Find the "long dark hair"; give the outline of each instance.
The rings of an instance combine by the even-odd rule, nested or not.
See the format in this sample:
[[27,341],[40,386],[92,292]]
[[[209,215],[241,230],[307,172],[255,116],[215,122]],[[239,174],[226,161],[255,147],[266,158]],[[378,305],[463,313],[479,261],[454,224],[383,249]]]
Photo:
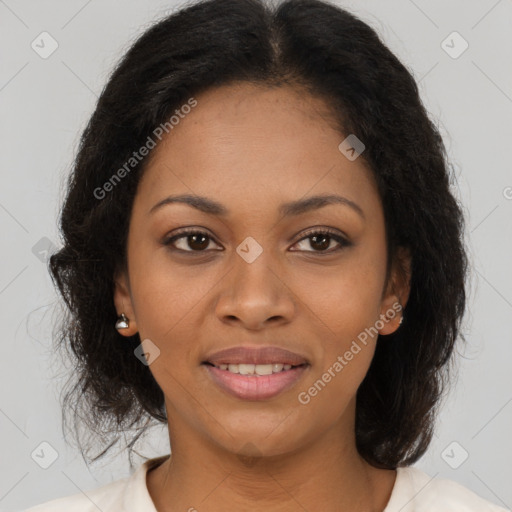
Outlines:
[[[50,258],[50,272],[68,308],[56,341],[71,350],[75,368],[63,401],[65,423],[69,413],[74,420],[75,436],[84,452],[79,426],[101,440],[103,450],[90,460],[97,460],[133,428],[129,450],[150,425],[167,422],[163,393],[148,369],[132,353],[141,341],[138,334],[126,340],[115,329],[116,312],[113,300],[114,272],[126,268],[126,245],[130,214],[138,183],[150,157],[126,167],[135,150],[145,145],[183,104],[209,88],[237,82],[274,86],[299,86],[311,94],[325,99],[344,134],[355,134],[366,146],[363,157],[375,176],[384,209],[389,263],[396,255],[396,248],[407,247],[412,255],[411,293],[404,312],[405,320],[396,333],[378,341],[373,362],[357,394],[356,439],[359,452],[373,466],[388,468],[411,464],[425,452],[431,440],[437,409],[446,387],[450,360],[464,311],[467,262],[463,241],[463,214],[450,189],[450,169],[441,137],[422,104],[414,78],[377,36],[374,30],[349,12],[321,0],[286,0],[275,7],[258,0],[206,0],[187,5],[153,25],[134,43],[113,72],[84,131],[70,177],[60,222],[64,246]],[[123,167],[122,179],[112,184],[112,176]]]

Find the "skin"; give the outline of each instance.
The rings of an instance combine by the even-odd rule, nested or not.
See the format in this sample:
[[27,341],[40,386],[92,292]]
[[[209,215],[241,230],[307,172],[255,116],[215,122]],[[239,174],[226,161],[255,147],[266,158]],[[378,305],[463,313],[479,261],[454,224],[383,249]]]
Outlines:
[[[377,337],[370,337],[367,344],[306,406],[298,402],[298,394],[309,389],[365,329],[384,319],[379,334],[390,334],[398,328],[401,312],[388,319],[383,317],[397,301],[405,308],[410,285],[399,269],[410,269],[410,256],[402,251],[393,262],[390,278],[386,283],[386,245],[383,209],[373,176],[361,157],[350,162],[337,147],[345,137],[328,118],[329,104],[288,86],[270,89],[244,83],[212,89],[196,97],[198,104],[155,148],[137,191],[130,220],[127,272],[117,271],[114,299],[118,313],[124,312],[131,324],[122,334],[130,337],[138,331],[142,340],[150,339],[161,352],[149,367],[165,396],[172,456],[146,476],[148,489],[158,511],[198,510],[215,512],[228,509],[277,511],[316,510],[382,511],[388,502],[397,471],[376,469],[360,458],[355,445],[355,396],[373,358]],[[254,347],[276,345],[303,355],[311,363],[295,386],[271,399],[246,401],[229,395],[213,383],[202,363],[207,353],[239,345]],[[364,218],[347,205],[333,204],[293,217],[281,217],[277,209],[283,203],[315,195],[335,193],[346,197],[361,207]],[[150,208],[170,194],[195,194],[216,200],[231,212],[225,216],[210,215],[182,203],[169,204],[149,214]],[[186,236],[174,242],[175,250],[163,240],[185,226],[209,233],[202,253]],[[323,249],[304,234],[312,228],[331,228],[352,243],[344,247],[331,237]],[[256,260],[249,264],[235,250],[250,235],[264,250]]]

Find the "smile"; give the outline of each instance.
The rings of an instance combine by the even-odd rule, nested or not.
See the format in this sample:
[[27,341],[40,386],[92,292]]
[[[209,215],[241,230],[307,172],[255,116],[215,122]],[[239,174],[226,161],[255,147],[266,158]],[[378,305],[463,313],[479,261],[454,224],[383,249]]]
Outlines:
[[244,400],[260,401],[272,398],[294,387],[299,381],[309,365],[303,364],[296,366],[281,363],[263,364],[222,364],[216,365],[209,363],[203,363],[202,367],[204,367],[212,381],[219,389],[233,397]]
[[238,364],[223,364],[213,365],[222,370],[226,370],[232,373],[236,374],[256,376],[263,376],[290,370],[293,366],[289,364],[279,363],[261,364],[242,363]]

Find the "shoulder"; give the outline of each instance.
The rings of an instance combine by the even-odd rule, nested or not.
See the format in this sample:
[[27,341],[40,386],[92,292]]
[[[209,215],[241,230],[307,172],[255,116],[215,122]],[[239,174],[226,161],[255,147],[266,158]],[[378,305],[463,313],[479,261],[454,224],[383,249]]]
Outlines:
[[98,512],[98,508],[104,512],[117,509],[122,510],[119,506],[128,478],[124,478],[103,486],[93,490],[64,497],[52,500],[28,509],[24,512],[66,512],[72,510],[78,512]]
[[130,476],[110,483],[93,490],[55,499],[25,510],[24,512],[98,512],[98,510],[105,512],[156,512],[155,508],[147,488],[146,477],[148,470],[164,461],[169,456],[164,456],[148,460],[139,466],[135,472]]
[[485,500],[469,489],[451,480],[432,477],[415,467],[398,468],[396,481],[388,504],[384,512],[431,512],[441,510],[445,512],[511,512],[506,509]]

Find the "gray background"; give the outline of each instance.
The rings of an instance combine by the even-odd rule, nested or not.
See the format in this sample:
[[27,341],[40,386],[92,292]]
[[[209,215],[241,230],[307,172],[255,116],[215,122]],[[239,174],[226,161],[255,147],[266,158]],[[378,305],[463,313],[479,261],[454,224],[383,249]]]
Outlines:
[[[50,243],[58,245],[57,216],[65,178],[77,148],[79,137],[114,64],[139,33],[179,4],[171,1],[69,0],[65,2],[45,1],[0,0],[0,86],[1,152],[0,224],[2,232],[2,264],[0,268],[0,312],[3,327],[0,402],[0,511],[14,511],[57,497],[89,490],[130,474],[124,454],[87,468],[77,450],[63,442],[58,394],[66,370],[50,349],[56,296],[42,260]],[[459,377],[440,414],[439,427],[429,451],[416,466],[434,476],[454,479],[486,498],[508,508],[512,506],[511,466],[512,380],[509,368],[512,357],[512,274],[509,267],[512,250],[512,175],[508,152],[512,143],[512,2],[508,0],[457,1],[395,0],[338,1],[372,25],[418,80],[423,100],[442,131],[459,181],[453,191],[465,205],[472,264],[472,278],[465,326],[467,346],[459,345]],[[156,429],[138,449],[148,457],[168,453],[166,427]],[[45,30],[59,43],[56,51],[44,60],[30,45]],[[456,30],[470,46],[455,59],[463,41],[449,35]],[[49,443],[59,456],[47,470],[39,466],[51,462],[52,449],[41,442]]]

